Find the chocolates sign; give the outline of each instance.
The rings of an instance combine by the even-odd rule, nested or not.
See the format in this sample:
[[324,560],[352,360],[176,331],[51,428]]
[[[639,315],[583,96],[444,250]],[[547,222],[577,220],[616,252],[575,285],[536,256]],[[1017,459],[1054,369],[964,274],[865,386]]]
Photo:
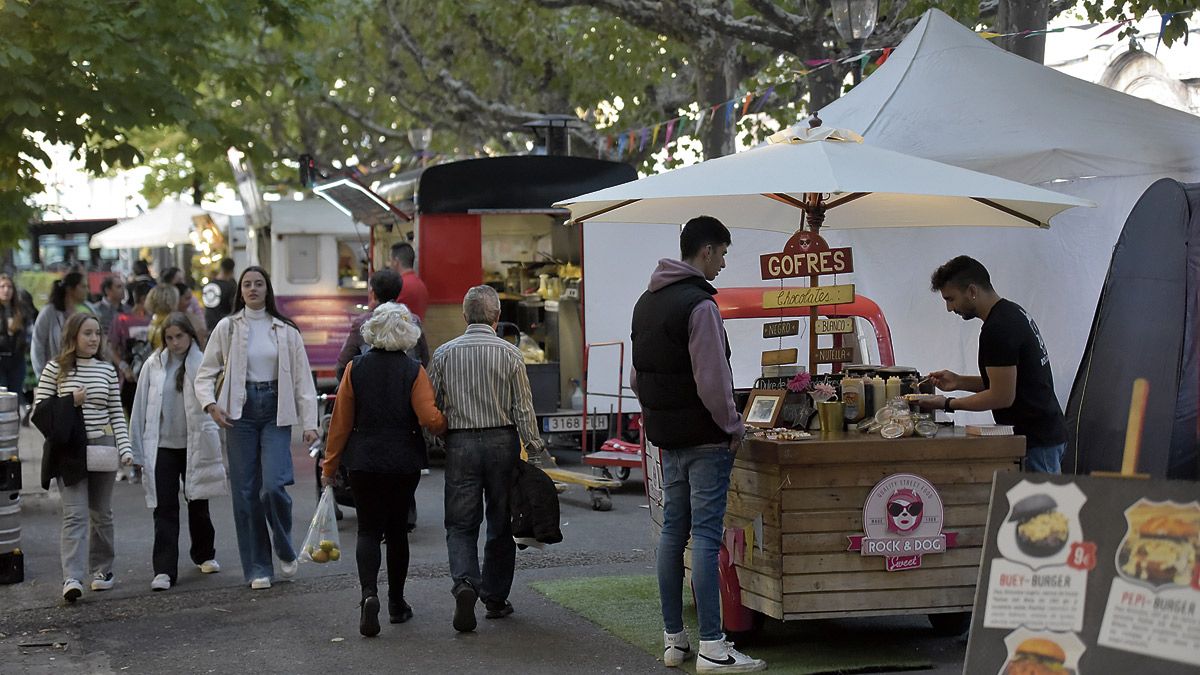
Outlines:
[[864,535],[850,535],[849,551],[860,551],[862,556],[884,556],[887,571],[898,571],[920,568],[923,554],[943,553],[954,544],[954,533],[943,533],[943,503],[935,487],[922,477],[912,474],[894,474],[883,479],[871,490],[864,505],[863,513]]

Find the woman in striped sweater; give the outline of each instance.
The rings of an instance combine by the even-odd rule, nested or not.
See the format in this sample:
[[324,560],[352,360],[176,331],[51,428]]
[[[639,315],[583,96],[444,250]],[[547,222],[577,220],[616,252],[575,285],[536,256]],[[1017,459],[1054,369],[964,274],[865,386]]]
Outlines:
[[131,465],[133,457],[119,393],[117,373],[112,364],[97,358],[102,346],[102,333],[98,319],[92,314],[78,313],[67,318],[62,337],[62,349],[56,358],[45,365],[35,393],[35,407],[50,398],[71,396],[76,406],[82,408],[88,443],[87,460],[88,478],[73,485],[66,485],[58,477],[63,513],[61,556],[64,577],[63,598],[72,603],[82,595],[85,576],[90,572],[90,587],[94,592],[113,588],[114,531],[111,504],[115,473],[119,464]]

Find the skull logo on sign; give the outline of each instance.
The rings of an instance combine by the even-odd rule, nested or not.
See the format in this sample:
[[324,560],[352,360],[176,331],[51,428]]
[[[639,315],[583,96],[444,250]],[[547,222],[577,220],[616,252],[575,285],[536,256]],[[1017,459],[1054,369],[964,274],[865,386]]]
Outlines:
[[887,501],[887,531],[905,534],[914,531],[920,524],[922,520],[923,504],[921,497],[912,490],[907,488],[900,488]]

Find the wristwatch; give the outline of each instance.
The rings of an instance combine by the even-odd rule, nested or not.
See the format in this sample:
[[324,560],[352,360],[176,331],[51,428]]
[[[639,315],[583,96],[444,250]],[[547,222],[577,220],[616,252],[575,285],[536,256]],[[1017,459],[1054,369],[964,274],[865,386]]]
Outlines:
[[951,401],[955,399],[948,397],[944,401],[943,412],[950,413],[954,412],[951,406]]

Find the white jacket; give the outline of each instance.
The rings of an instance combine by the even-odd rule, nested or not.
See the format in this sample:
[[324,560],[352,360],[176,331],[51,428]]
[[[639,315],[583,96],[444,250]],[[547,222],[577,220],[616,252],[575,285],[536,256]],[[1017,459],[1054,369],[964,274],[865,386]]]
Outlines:
[[[195,382],[195,392],[202,410],[212,403],[219,405],[235,420],[240,419],[246,398],[246,385],[249,324],[243,310],[222,319],[211,333]],[[302,338],[298,330],[278,319],[272,317],[272,329],[278,350],[277,392],[278,396],[276,425],[281,426],[302,425],[302,430],[318,430],[318,418],[315,386]],[[224,370],[225,376],[220,392],[215,391],[217,379]]]
[[[228,489],[219,428],[209,415],[205,414],[195,395],[194,382],[203,359],[198,345],[193,345],[186,355],[183,394],[187,420],[187,439],[184,495],[187,500],[201,500],[228,494]],[[130,437],[135,463],[144,466],[145,479],[141,482],[145,488],[147,507],[157,507],[156,485],[154,480],[164,388],[176,385],[166,381],[166,368],[170,355],[166,348],[159,350],[146,361],[139,377],[130,420]]]

